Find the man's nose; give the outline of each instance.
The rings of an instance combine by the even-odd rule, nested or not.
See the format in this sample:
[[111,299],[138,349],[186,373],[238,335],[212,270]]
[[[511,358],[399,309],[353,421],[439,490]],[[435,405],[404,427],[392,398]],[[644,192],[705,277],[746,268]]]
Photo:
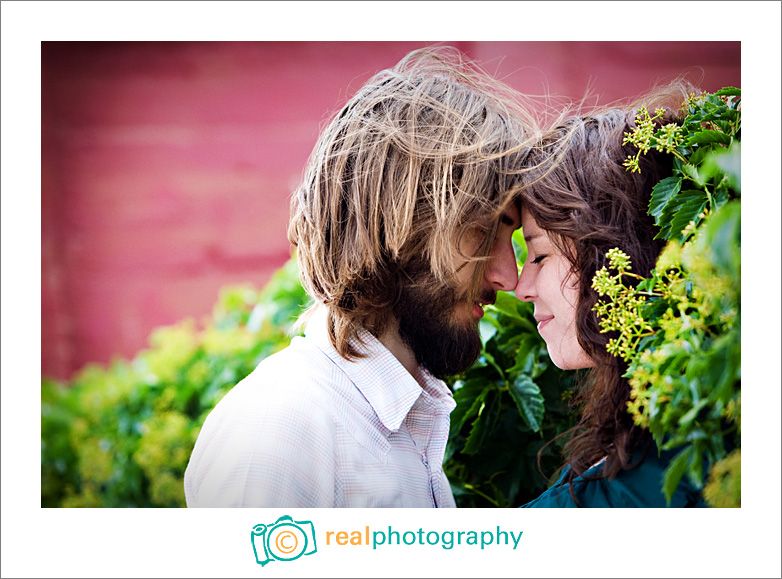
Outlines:
[[497,244],[493,249],[487,266],[486,277],[492,288],[497,291],[512,291],[516,285],[518,280],[518,266],[513,249],[512,242],[501,244]]

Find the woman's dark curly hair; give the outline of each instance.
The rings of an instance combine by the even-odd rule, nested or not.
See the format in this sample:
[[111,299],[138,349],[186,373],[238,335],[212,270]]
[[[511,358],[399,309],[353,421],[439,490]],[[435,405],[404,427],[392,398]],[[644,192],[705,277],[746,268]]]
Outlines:
[[[627,410],[630,388],[626,378],[627,364],[605,351],[611,333],[601,333],[596,314],[591,310],[599,298],[591,286],[594,273],[607,264],[606,252],[616,246],[630,256],[634,273],[647,277],[654,266],[663,245],[648,209],[653,186],[672,172],[672,157],[652,150],[639,158],[640,173],[627,171],[622,161],[638,152],[633,145],[623,145],[624,133],[634,129],[637,107],[626,107],[583,116],[570,117],[548,133],[526,161],[533,168],[527,176],[526,186],[520,193],[521,205],[550,236],[553,242],[569,261],[579,289],[576,316],[577,336],[581,346],[596,365],[579,376],[579,389],[573,403],[581,409],[581,417],[564,449],[568,471],[564,481],[571,482],[605,458],[604,467],[595,478],[613,478],[621,471],[637,465],[633,458],[636,450],[646,451],[650,439],[647,432],[634,424]],[[677,122],[676,109],[668,109],[660,123]],[[672,93],[680,95],[679,105],[689,91],[681,84]],[[664,95],[670,97],[672,90],[668,87]],[[653,103],[649,110],[662,107]]]

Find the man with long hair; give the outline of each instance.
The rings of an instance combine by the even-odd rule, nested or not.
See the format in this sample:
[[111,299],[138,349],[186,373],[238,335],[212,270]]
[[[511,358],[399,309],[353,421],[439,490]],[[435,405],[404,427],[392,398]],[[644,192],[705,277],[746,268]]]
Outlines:
[[393,68],[378,73],[342,108],[322,133],[309,160],[303,180],[293,197],[289,239],[296,246],[301,282],[315,303],[302,319],[307,329],[288,348],[264,360],[255,371],[227,394],[205,421],[184,478],[188,506],[307,507],[452,507],[456,505],[442,466],[454,399],[442,379],[468,369],[482,351],[478,324],[486,304],[494,303],[497,291],[512,291],[519,276],[510,236],[520,223],[519,210],[512,197],[513,169],[520,166],[537,134],[534,123],[513,92],[449,49],[425,49],[409,54]]

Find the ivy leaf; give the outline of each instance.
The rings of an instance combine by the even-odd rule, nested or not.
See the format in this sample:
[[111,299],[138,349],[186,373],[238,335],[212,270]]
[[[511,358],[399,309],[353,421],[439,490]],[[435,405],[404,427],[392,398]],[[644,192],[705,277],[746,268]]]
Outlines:
[[535,432],[539,432],[541,429],[542,421],[545,410],[544,399],[539,388],[528,375],[521,374],[509,387],[509,392],[511,396],[516,404],[518,411],[529,427]]
[[683,231],[691,221],[698,223],[700,220],[699,216],[706,206],[708,202],[706,195],[702,191],[702,195],[688,200],[681,205],[677,210],[670,223],[670,237],[684,242]]
[[649,213],[655,217],[656,221],[656,225],[660,225],[660,218],[666,205],[676,196],[681,189],[682,179],[678,177],[673,176],[662,180],[658,184],[654,186],[649,205]]
[[[673,228],[672,223],[674,218],[682,206],[686,203],[695,199],[703,199],[705,196],[705,192],[701,190],[687,190],[681,192],[666,204],[659,219],[660,233],[654,238],[659,239],[669,239],[681,231]],[[682,227],[684,227],[690,222],[687,220]]]

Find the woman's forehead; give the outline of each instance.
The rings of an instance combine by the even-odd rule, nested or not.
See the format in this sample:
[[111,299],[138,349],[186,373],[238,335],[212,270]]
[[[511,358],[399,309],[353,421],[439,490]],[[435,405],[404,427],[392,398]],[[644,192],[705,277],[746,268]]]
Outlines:
[[540,228],[533,216],[522,205],[521,214],[521,224],[523,231],[525,241],[529,242],[533,239],[546,235],[546,232]]

